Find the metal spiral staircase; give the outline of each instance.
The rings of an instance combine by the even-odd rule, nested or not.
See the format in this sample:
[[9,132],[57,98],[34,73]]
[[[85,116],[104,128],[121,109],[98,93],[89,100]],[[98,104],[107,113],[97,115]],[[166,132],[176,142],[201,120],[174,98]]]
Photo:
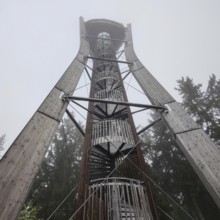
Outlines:
[[[135,54],[132,37],[131,24],[125,26],[117,22],[104,19],[95,19],[87,21],[80,17],[80,47],[76,57],[22,130],[0,162],[0,218],[9,220],[16,219],[29,190],[34,177],[37,173],[46,152],[65,112],[66,112],[84,137],[83,152],[77,198],[78,207],[72,218],[79,220],[117,220],[121,219],[134,220],[140,219],[157,220],[158,216],[157,211],[151,191],[143,154],[138,143],[138,136],[144,131],[161,119],[167,127],[202,181],[218,207],[220,207],[220,190],[219,186],[220,178],[220,158],[217,147],[205,133],[200,126],[196,124],[184,110],[144,66]],[[131,72],[152,105],[133,103],[128,102],[122,82]],[[152,108],[159,111],[161,117],[137,132],[135,128],[129,106],[134,106],[146,109]],[[76,88],[84,69],[91,80],[90,98],[71,96]],[[88,114],[85,132],[76,121],[67,108],[70,101],[87,110]],[[129,65],[128,71],[122,80],[121,75],[124,71],[120,73],[119,64],[125,63]],[[119,48],[125,43],[123,50],[126,58],[122,61],[117,59],[116,55],[120,53]],[[76,100],[89,101],[88,109],[76,102]],[[88,67],[86,60],[93,59],[93,68]],[[92,77],[88,74],[87,66],[92,72]]]
[[[135,143],[128,117],[128,107],[118,104],[94,102],[94,113],[92,131],[92,144],[89,155],[89,174],[90,184],[87,197],[89,200],[84,208],[84,219],[123,220],[137,220],[152,219],[150,214],[148,200],[144,193],[144,189],[139,180],[134,180],[133,178],[139,179],[140,173],[128,164],[124,166],[120,164],[124,157],[130,150],[129,158],[135,162],[136,158],[134,155],[136,152]],[[113,62],[110,60],[116,60],[116,53],[112,48],[109,34],[105,32],[99,34],[94,52],[95,57],[99,59],[93,63],[93,75],[94,85],[93,98],[101,100],[107,100],[124,102],[125,98],[123,94],[123,85],[120,70],[117,62]]]

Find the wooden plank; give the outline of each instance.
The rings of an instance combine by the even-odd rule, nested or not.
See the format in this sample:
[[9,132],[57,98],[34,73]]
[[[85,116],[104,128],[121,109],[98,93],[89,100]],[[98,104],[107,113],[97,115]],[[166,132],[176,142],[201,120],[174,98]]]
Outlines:
[[[176,102],[171,102],[173,103],[165,104],[165,108],[166,106],[168,110],[168,113],[164,112],[162,115],[162,118],[163,120],[171,130],[174,134],[184,132],[190,130],[199,129],[200,127],[190,116],[184,109],[182,106],[181,106]],[[167,123],[168,122],[170,123]]]
[[74,73],[83,72],[85,65],[83,64],[84,60],[84,58],[81,53],[78,53],[76,57],[70,65],[65,72],[65,73],[60,79],[57,84],[57,87],[64,91],[66,93],[68,93],[73,92],[73,91],[76,86],[81,75],[77,74],[72,74]]
[[220,208],[220,155],[219,151],[216,146],[212,141],[205,133],[202,129],[187,132],[176,135],[176,141],[183,151],[187,157],[192,166],[195,170],[200,178],[215,201]]
[[63,93],[55,87],[52,90],[41,105],[40,106],[37,111],[41,113],[49,116],[50,117],[55,119],[56,120],[60,121],[67,106],[66,103],[64,103],[62,99],[62,95]]
[[[31,183],[38,169],[48,147],[55,131],[59,123],[56,121],[40,113],[36,113],[15,141],[10,149],[1,161],[0,166],[0,183],[1,181],[0,189],[0,219],[15,219],[18,211],[23,203]],[[40,131],[44,131],[43,133]],[[24,131],[26,134],[25,136]]]
[[190,117],[184,110],[160,84],[152,75],[143,65],[138,59],[134,51],[132,40],[131,30],[131,26],[128,24],[126,35],[126,39],[127,43],[125,49],[125,54],[128,61],[133,62],[133,65],[129,67],[134,76],[150,101],[154,104],[160,103],[168,108],[168,113],[163,112],[161,116],[164,122],[170,130],[173,135],[176,139],[176,141],[180,146],[182,150],[193,167],[220,209],[220,155],[215,144],[211,140],[194,121]]
[[88,44],[83,38],[85,35],[85,29],[82,17],[80,21],[81,29],[81,43],[79,52],[75,59],[67,70],[52,90],[39,108],[16,139],[0,162],[0,219],[9,220],[15,219],[26,197],[33,179],[37,172],[55,132],[66,109],[68,103],[64,103],[61,98],[62,90],[65,92],[69,92],[74,90],[81,75],[84,68],[84,65],[79,61],[83,61],[83,57],[88,55],[89,47],[88,49]]

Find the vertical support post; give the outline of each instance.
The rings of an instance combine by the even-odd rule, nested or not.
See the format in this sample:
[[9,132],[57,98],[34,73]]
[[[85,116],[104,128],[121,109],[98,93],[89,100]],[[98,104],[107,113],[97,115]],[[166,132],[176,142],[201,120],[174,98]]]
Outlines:
[[[129,213],[126,207],[126,198],[130,196],[132,210],[132,218],[142,218],[144,214],[149,216],[148,220],[157,220],[158,218],[151,193],[148,184],[148,180],[137,171],[129,161],[123,159],[125,154],[129,153],[133,150],[132,155],[128,155],[136,164],[140,169],[146,172],[144,159],[139,145],[137,147],[138,139],[130,108],[121,106],[117,101],[122,101],[122,105],[127,98],[122,79],[119,66],[116,57],[116,52],[121,46],[125,36],[125,27],[118,23],[112,21],[101,19],[86,21],[87,34],[95,37],[87,39],[90,45],[90,56],[93,60],[93,68],[90,93],[88,113],[81,165],[81,169],[80,184],[78,198],[78,206],[76,219],[82,219],[86,207],[86,219],[93,219],[93,214],[98,220],[102,220],[101,213],[103,213],[105,218],[112,218],[118,219]],[[144,186],[148,191],[147,196],[150,202],[150,206],[144,203],[149,210],[145,210],[138,205],[139,199],[136,192],[130,191],[124,197],[120,188],[121,185],[119,177],[125,178],[131,190],[133,189],[130,184],[136,179],[146,182]],[[107,192],[98,190],[85,200],[85,193],[90,189],[95,189],[105,183],[108,178],[115,178],[111,184],[107,183],[110,187],[110,203],[106,210],[101,210],[104,203],[104,199]],[[98,208],[92,207],[93,202],[93,198]],[[95,181],[103,181],[103,183],[96,185]],[[111,38],[120,40],[112,42]],[[122,63],[131,64],[130,62],[124,61]],[[90,206],[84,206],[87,201]],[[123,201],[125,206],[122,205]]]
[[[93,114],[90,112],[93,112],[94,107],[92,102],[90,102],[88,108],[87,118],[85,134],[84,142],[83,147],[83,154],[81,162],[81,166],[80,173],[79,188],[78,193],[79,191],[79,197],[77,202],[79,207],[84,203],[85,199],[85,195],[88,189],[87,189],[89,182],[88,176],[89,162],[89,156],[92,140],[92,132],[93,118]],[[93,96],[94,90],[94,74],[92,74],[91,80],[90,97]],[[83,216],[84,208],[85,207],[81,208],[77,214],[77,219],[83,219]]]
[[[136,148],[137,152],[138,164],[140,168],[144,173],[148,173],[147,170],[143,155],[143,153],[141,149],[140,144],[137,144],[139,142],[139,141],[136,129],[131,112],[130,108],[129,107],[127,108],[128,114],[128,119],[131,126],[132,133],[135,141]],[[142,175],[143,180],[144,180],[147,193],[147,197],[148,197],[151,210],[153,217],[154,220],[158,220],[159,219],[154,201],[152,194],[152,190],[148,178],[147,180],[146,176]],[[122,84],[122,88],[124,96],[125,101],[128,102],[128,100],[126,92],[124,87]],[[121,79],[121,76],[120,77]]]
[[83,64],[84,56],[88,56],[89,51],[89,47],[88,43],[85,39],[86,31],[83,18],[80,18],[80,48],[78,54],[55,86],[18,136],[0,162],[0,219],[9,220],[16,219],[19,211],[22,206],[28,192],[31,184],[38,170],[55,132],[66,109],[68,103],[64,103],[61,98],[62,94],[67,94],[74,90],[85,67]]

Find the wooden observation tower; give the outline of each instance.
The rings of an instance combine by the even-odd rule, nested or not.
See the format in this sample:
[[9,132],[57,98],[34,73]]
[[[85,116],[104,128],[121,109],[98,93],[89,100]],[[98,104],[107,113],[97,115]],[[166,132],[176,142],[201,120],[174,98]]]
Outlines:
[[[123,25],[113,21],[102,19],[90,20],[86,22],[80,17],[80,48],[76,57],[16,139],[0,162],[0,219],[9,220],[16,219],[19,211],[22,206],[34,177],[37,172],[54,134],[65,112],[69,115],[84,136],[84,144],[78,198],[78,207],[75,220],[154,220],[158,219],[156,207],[151,193],[143,156],[140,147],[138,135],[133,122],[130,106],[140,107],[146,109],[151,108],[156,110],[160,114],[160,118],[169,129],[176,141],[195,170],[216,203],[220,208],[220,156],[216,147],[212,141],[163,87],[159,83],[143,65],[135,54],[132,41],[131,26],[124,27]],[[133,103],[128,102],[127,96],[124,87],[123,81],[129,74],[133,75],[153,105]],[[77,103],[77,100],[89,101],[85,134],[67,109],[68,103],[72,101]],[[87,72],[91,81],[90,97],[76,97],[72,92],[76,87],[83,70]],[[87,62],[90,58],[94,62],[89,75]],[[127,71],[121,70],[121,64],[127,65]],[[122,53],[126,55],[126,60],[119,60]]]

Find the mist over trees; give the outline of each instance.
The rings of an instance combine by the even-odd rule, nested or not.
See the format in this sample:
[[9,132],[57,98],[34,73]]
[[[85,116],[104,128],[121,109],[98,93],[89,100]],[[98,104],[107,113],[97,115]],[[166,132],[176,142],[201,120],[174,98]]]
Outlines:
[[79,169],[82,151],[83,138],[81,134],[70,119],[64,118],[56,133],[48,150],[38,173],[36,176],[24,206],[19,216],[19,220],[40,220],[47,219],[65,198],[69,194],[70,194],[63,204],[53,215],[51,219],[55,220],[68,219],[74,212],[76,205],[76,199],[77,187],[79,176]]
[[[143,143],[143,148],[146,160],[150,167],[152,179],[156,182],[182,207],[196,220],[215,220],[219,219],[220,212],[198,177],[185,157],[162,122],[160,122],[142,135]],[[220,80],[217,80],[215,75],[211,75],[206,90],[202,91],[202,84],[196,84],[189,77],[183,78],[177,81],[178,83],[177,89],[182,98],[182,105],[199,125],[203,128],[206,133],[211,137],[214,142],[218,142],[220,138]],[[187,215],[174,204],[156,187],[154,187],[154,191],[156,203],[174,219],[182,220],[191,219]],[[167,216],[160,212],[160,219],[169,219]],[[154,118],[158,117],[155,113],[151,116]]]
[[[50,219],[55,220],[68,219],[74,212],[76,207],[77,193],[77,186],[80,173],[79,169],[82,151],[83,138],[81,134],[69,119],[64,118],[55,135],[33,184],[24,206],[20,213],[19,220],[45,220],[53,213]],[[196,220],[219,220],[220,213],[217,207],[181,151],[162,122],[158,122],[150,129],[141,135],[143,150],[147,165],[150,167],[150,177],[163,189],[188,213]],[[216,79],[216,75],[211,75],[206,89],[204,92],[201,84],[196,84],[188,77],[178,80],[177,90],[182,98],[182,105],[190,114],[193,118],[217,144],[220,140],[220,80]],[[159,207],[170,215],[174,220],[186,220],[190,218],[158,189],[155,185],[153,190],[156,203]],[[158,209],[160,220],[171,219]],[[63,204],[55,212],[54,211],[69,194],[69,196]],[[152,114],[152,119],[157,118],[158,114]]]
[[182,97],[182,104],[185,109],[190,113],[193,118],[198,124],[202,126],[203,130],[216,142],[220,140],[220,79],[217,80],[215,75],[213,73],[209,79],[207,87],[205,91],[202,91],[202,84],[194,84],[192,79],[188,77],[178,80],[178,88],[176,88],[179,92]]

